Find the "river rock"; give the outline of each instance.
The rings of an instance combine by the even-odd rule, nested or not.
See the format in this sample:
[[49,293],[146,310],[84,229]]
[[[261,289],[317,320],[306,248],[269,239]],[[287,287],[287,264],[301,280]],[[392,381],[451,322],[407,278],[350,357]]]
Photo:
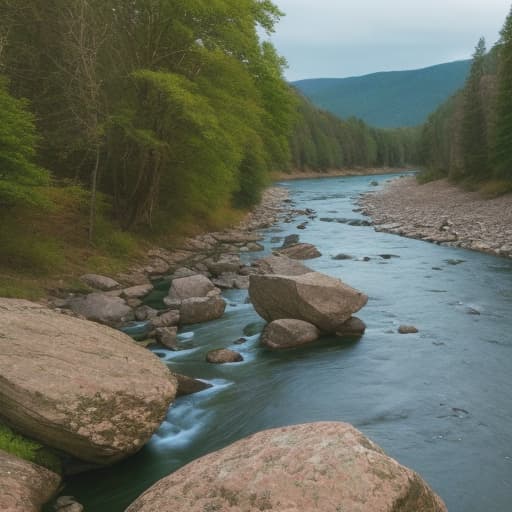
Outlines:
[[155,336],[158,342],[165,347],[169,349],[174,351],[178,350],[177,335],[177,331],[178,331],[177,327],[163,327],[155,329]]
[[153,285],[149,284],[143,284],[141,285],[135,286],[122,290],[121,296],[126,299],[139,299],[144,297],[150,293],[153,289]]
[[291,246],[298,244],[300,240],[300,236],[297,234],[293,234],[285,237],[282,244],[281,249],[284,249]]
[[271,256],[257,260],[253,264],[261,273],[268,274],[276,274],[293,276],[296,275],[300,275],[312,272],[312,269],[284,255],[278,253]]
[[150,320],[154,318],[158,315],[158,310],[157,310],[146,305],[143,305],[136,309],[134,313],[135,314],[135,318],[137,321],[141,321]]
[[207,322],[221,317],[224,313],[226,307],[226,303],[216,290],[214,290],[205,297],[194,297],[182,301],[179,307],[180,321],[180,325],[186,325]]
[[259,512],[263,510],[287,512],[338,512],[447,512],[445,505],[420,476],[386,455],[382,449],[350,425],[342,423],[326,422],[280,428],[261,432],[241,440],[221,450],[199,458],[158,482],[135,501],[125,512],[184,512],[229,511]]
[[0,449],[0,511],[5,512],[39,512],[42,506],[46,503],[57,493],[61,480],[59,475],[45,468],[19,458]]
[[361,336],[365,333],[366,327],[365,323],[357,317],[352,317],[340,326],[336,332],[336,335],[341,337],[348,336]]
[[248,252],[259,252],[264,250],[265,249],[263,245],[257,242],[251,242],[246,245]]
[[401,334],[412,334],[417,333],[419,332],[417,328],[415,326],[409,325],[401,325],[400,327],[399,325],[398,332]]
[[284,319],[276,320],[267,325],[262,334],[261,339],[261,343],[266,346],[273,349],[281,349],[295,347],[316,341],[320,337],[321,333],[316,326],[302,320]]
[[68,306],[74,313],[82,316],[87,319],[107,325],[117,327],[133,319],[134,317],[132,310],[121,297],[109,296],[103,293],[92,293],[85,296],[79,296],[71,298],[68,302]]
[[178,279],[186,277],[190,277],[198,274],[198,272],[187,267],[180,267],[173,273],[172,277],[173,281],[174,279]]
[[208,268],[211,273],[216,276],[227,273],[238,273],[238,272],[242,266],[242,263],[239,256],[232,254],[226,254],[215,260],[208,260],[205,262]]
[[250,283],[249,294],[253,305],[257,313],[268,322],[281,319],[294,319],[303,320],[317,326],[322,331],[328,333],[334,333],[357,311],[367,303],[368,297],[363,293],[343,283],[342,281],[318,272],[311,272],[297,276],[271,275],[255,275],[250,277]]
[[87,274],[80,277],[83,282],[89,286],[98,290],[107,291],[112,290],[119,287],[121,285],[116,281],[110,277],[94,274]]
[[96,464],[110,464],[136,452],[146,443],[162,422],[176,393],[176,382],[169,374],[167,367],[152,353],[136,345],[127,335],[107,327],[56,313],[37,304],[22,300],[0,299],[0,417],[21,433],[82,460]]
[[300,260],[314,259],[319,257],[322,255],[318,249],[314,245],[306,243],[301,243],[292,245],[280,250],[280,254],[283,254],[288,257],[293,259]]
[[172,300],[180,300],[180,301],[197,297],[206,297],[208,293],[216,289],[213,283],[205,276],[199,274],[191,276],[175,279],[173,280],[169,291],[168,298]]
[[84,508],[73,496],[61,496],[54,502],[54,510],[58,512],[83,512]]
[[152,326],[155,328],[164,327],[168,327],[177,326],[180,321],[180,314],[179,310],[169,310],[162,313],[156,316],[152,316],[150,321]]
[[173,372],[178,384],[177,397],[184,396],[200,392],[206,389],[213,387],[212,384],[195,379],[184,375]]
[[207,353],[206,357],[206,361],[210,363],[217,364],[234,363],[243,361],[243,357],[240,353],[227,349],[216,349]]

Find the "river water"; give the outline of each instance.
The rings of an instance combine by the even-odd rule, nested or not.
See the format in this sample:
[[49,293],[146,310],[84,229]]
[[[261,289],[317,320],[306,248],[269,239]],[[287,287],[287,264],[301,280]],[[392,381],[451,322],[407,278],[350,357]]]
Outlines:
[[[420,473],[446,502],[450,512],[505,512],[512,509],[512,266],[511,260],[375,232],[373,228],[319,220],[323,218],[364,219],[354,211],[359,194],[375,189],[370,183],[376,179],[381,185],[391,176],[304,180],[285,183],[297,208],[314,208],[319,214],[302,232],[295,228],[303,219],[278,225],[264,232],[266,252],[279,244],[270,239],[298,232],[302,241],[314,243],[324,256],[306,263],[313,268],[339,278],[370,295],[368,304],[358,315],[369,326],[362,340],[327,339],[311,347],[274,353],[259,346],[257,334],[242,345],[232,344],[243,335],[244,326],[259,320],[242,291],[226,293],[227,313],[219,320],[181,332],[183,352],[156,351],[175,371],[209,380],[214,388],[176,401],[159,431],[139,454],[112,467],[76,477],[63,493],[74,494],[89,512],[120,512],[151,484],[194,459],[262,429],[305,422],[329,420],[350,422],[379,444],[391,456]],[[205,352],[225,346],[240,351],[246,360],[240,364],[218,366],[204,363]],[[399,324],[414,324],[420,333],[412,335],[396,334]],[[352,260],[332,260],[339,252],[353,256]],[[386,259],[379,255],[397,256]]]

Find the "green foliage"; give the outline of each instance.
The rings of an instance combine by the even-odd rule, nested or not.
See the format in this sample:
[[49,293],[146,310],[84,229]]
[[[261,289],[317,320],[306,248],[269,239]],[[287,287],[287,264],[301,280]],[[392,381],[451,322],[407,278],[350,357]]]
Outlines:
[[7,90],[7,82],[0,77],[0,209],[20,205],[27,205],[41,207],[48,205],[38,188],[49,184],[49,174],[34,163],[35,149],[38,139],[35,129],[33,115],[28,111],[26,102],[12,97]]
[[20,458],[47,468],[57,473],[61,473],[61,463],[59,458],[51,450],[36,442],[13,432],[10,428],[0,423],[0,450],[7,452]]
[[392,72],[383,72],[357,77],[337,79],[312,79],[295,82],[292,84],[316,105],[342,118],[356,117],[373,126],[384,128],[391,128],[417,126],[425,122],[431,112],[463,85],[470,67],[470,61],[459,61],[416,70]]
[[501,37],[497,46],[499,58],[499,64],[497,80],[498,85],[496,109],[494,156],[495,169],[498,176],[512,181],[512,8],[501,32]]

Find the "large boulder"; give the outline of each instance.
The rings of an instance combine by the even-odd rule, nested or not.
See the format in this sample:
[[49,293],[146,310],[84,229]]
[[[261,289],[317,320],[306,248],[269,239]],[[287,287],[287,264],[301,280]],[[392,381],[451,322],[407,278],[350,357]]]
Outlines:
[[264,510],[314,512],[320,511],[377,512],[447,512],[445,505],[420,476],[386,455],[379,447],[350,425],[342,423],[312,423],[312,424],[273,429],[256,434],[194,461],[158,482],[135,501],[125,512],[203,512],[207,510],[257,512]]
[[267,325],[262,334],[261,339],[261,343],[266,346],[273,349],[279,349],[295,347],[316,341],[321,335],[320,330],[314,325],[301,320],[287,319],[276,320]]
[[42,506],[46,503],[57,493],[61,480],[60,476],[47,469],[0,450],[0,511],[5,512],[39,512]]
[[212,291],[205,297],[195,297],[184,300],[179,304],[180,324],[183,325],[188,325],[206,322],[220,318],[224,313],[227,304],[217,291]]
[[136,345],[127,335],[101,325],[59,314],[37,304],[20,300],[0,299],[0,418],[20,432],[45,444],[68,453],[79,459],[96,464],[110,464],[138,451],[161,424],[176,393],[176,382],[165,365],[152,353]]
[[78,296],[69,300],[67,305],[73,312],[90,320],[114,327],[118,327],[122,324],[134,318],[132,310],[121,297],[112,296],[102,293],[92,293],[84,296]]
[[249,295],[256,312],[268,322],[281,319],[294,319],[303,320],[317,326],[322,331],[328,333],[334,333],[357,311],[367,303],[368,297],[363,293],[345,284],[339,280],[318,272],[310,272],[306,274],[295,276],[273,275],[254,275],[250,277]]
[[312,272],[312,270],[298,261],[296,261],[284,255],[277,253],[274,255],[259,259],[254,262],[253,266],[259,270],[262,274],[296,275],[300,275]]
[[305,260],[318,258],[322,255],[318,249],[314,245],[306,243],[298,243],[279,250],[279,253],[288,257],[292,259],[301,260]]
[[208,295],[208,293],[216,289],[213,283],[206,277],[200,274],[197,274],[192,276],[179,278],[173,280],[169,291],[168,298],[171,300],[178,300],[182,301],[188,299],[198,297],[204,297]]

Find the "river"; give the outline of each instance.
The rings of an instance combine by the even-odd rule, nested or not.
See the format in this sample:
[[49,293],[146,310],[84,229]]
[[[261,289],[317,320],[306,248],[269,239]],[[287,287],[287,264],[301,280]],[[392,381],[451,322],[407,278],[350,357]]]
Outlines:
[[[190,461],[262,429],[291,424],[327,420],[346,421],[356,426],[398,461],[420,473],[445,501],[450,512],[504,512],[512,507],[512,261],[465,250],[434,245],[374,231],[372,227],[321,221],[321,217],[364,219],[353,210],[360,194],[375,189],[370,183],[376,179],[381,185],[391,176],[381,176],[303,180],[283,183],[289,190],[297,208],[313,208],[319,215],[301,232],[295,228],[300,221],[280,224],[264,232],[266,252],[279,244],[270,239],[298,232],[302,241],[314,243],[324,256],[307,262],[308,266],[339,278],[369,294],[369,303],[358,315],[369,326],[361,341],[327,339],[311,347],[276,353],[259,347],[257,334],[240,346],[232,343],[243,335],[244,326],[259,320],[251,306],[244,303],[248,293],[240,291],[225,293],[229,308],[221,320],[185,330],[180,334],[184,352],[155,351],[175,371],[210,380],[214,388],[176,401],[159,431],[139,454],[112,467],[75,477],[63,493],[72,494],[91,512],[120,512],[151,484]],[[240,351],[246,360],[240,364],[217,366],[203,362],[207,350],[226,346]],[[396,334],[399,324],[415,324],[420,333],[412,335]],[[332,260],[339,252],[353,256],[351,260]],[[260,252],[246,258],[262,257]]]

